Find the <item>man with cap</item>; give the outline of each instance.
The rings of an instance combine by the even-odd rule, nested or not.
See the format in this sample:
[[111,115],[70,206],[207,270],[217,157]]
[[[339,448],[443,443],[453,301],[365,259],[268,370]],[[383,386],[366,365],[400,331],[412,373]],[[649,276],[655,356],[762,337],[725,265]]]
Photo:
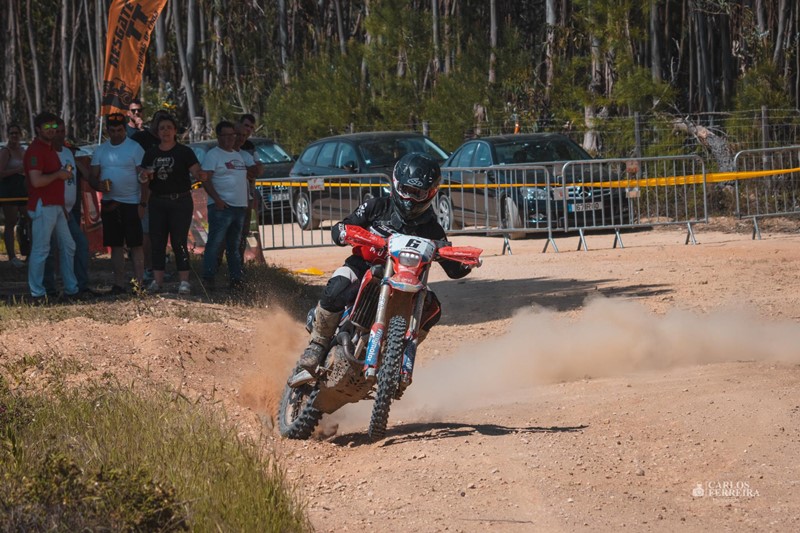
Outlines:
[[127,245],[133,260],[134,278],[141,288],[143,284],[144,262],[142,244],[143,233],[141,220],[144,215],[146,204],[141,201],[141,191],[144,186],[139,181],[138,176],[144,151],[138,143],[126,136],[126,117],[119,112],[107,116],[107,131],[110,139],[97,148],[92,157],[90,185],[103,192],[101,207],[101,214],[103,227],[103,245],[111,248],[112,267],[114,272],[114,281],[111,294],[124,294],[130,286],[130,278],[125,277],[125,245]]

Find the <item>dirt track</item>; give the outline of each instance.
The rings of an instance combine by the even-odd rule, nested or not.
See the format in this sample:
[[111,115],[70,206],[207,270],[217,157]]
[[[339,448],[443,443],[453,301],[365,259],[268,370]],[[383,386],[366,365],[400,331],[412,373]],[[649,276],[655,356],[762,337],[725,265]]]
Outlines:
[[[745,530],[800,531],[800,394],[800,279],[800,233],[765,233],[762,241],[751,241],[749,235],[699,229],[697,246],[684,246],[685,230],[679,228],[622,235],[625,249],[611,249],[613,235],[589,236],[589,252],[577,252],[577,239],[558,239],[559,253],[540,254],[544,242],[536,239],[512,242],[513,255],[500,255],[502,240],[460,236],[455,242],[485,247],[485,266],[464,281],[448,281],[437,271],[432,284],[443,303],[445,316],[422,347],[414,384],[392,410],[387,440],[373,445],[364,438],[370,404],[356,405],[323,420],[323,432],[308,442],[283,441],[270,432],[266,444],[276,447],[307,497],[311,519],[319,531],[474,531]],[[208,306],[207,312],[224,319],[204,321],[194,305],[186,318],[158,319],[147,313],[117,328],[87,318],[71,319],[47,339],[34,328],[17,328],[0,334],[0,347],[12,358],[36,351],[82,361],[84,376],[111,373],[126,379],[156,379],[213,402],[221,399],[244,434],[256,435],[268,424],[281,383],[305,340],[300,322],[277,309],[254,310]],[[337,247],[314,250],[269,252],[268,260],[295,269],[314,266],[328,274],[342,262],[346,251]],[[170,297],[153,301],[154,308],[187,305]]]

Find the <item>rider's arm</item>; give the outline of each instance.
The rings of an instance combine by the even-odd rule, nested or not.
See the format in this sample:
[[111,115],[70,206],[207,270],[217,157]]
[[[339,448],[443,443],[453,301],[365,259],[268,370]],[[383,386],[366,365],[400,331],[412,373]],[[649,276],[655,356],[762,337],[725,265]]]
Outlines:
[[362,204],[354,211],[340,222],[334,225],[331,231],[333,242],[340,246],[344,246],[345,226],[354,224],[368,229],[373,219],[373,215],[378,198],[371,198]]

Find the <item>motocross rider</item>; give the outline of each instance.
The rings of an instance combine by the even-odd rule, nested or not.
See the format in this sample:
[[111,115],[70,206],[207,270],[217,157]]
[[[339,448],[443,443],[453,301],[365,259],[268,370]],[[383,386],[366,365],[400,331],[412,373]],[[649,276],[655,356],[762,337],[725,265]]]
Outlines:
[[[432,205],[441,182],[441,171],[437,162],[424,153],[410,153],[400,158],[394,167],[390,197],[371,198],[362,204],[352,213],[332,228],[332,239],[338,246],[345,246],[345,226],[357,225],[384,237],[397,232],[439,241],[446,241],[446,233],[438,221]],[[314,374],[321,364],[346,306],[354,301],[357,295],[361,280],[372,264],[383,264],[384,258],[377,256],[368,249],[359,247],[348,257],[343,266],[337,269],[328,281],[321,298],[317,305],[309,344],[298,361],[298,366]],[[434,293],[429,290],[423,310],[417,345],[422,341],[441,316],[440,304]],[[472,271],[470,267],[455,261],[441,260],[440,264],[451,279],[460,279]]]

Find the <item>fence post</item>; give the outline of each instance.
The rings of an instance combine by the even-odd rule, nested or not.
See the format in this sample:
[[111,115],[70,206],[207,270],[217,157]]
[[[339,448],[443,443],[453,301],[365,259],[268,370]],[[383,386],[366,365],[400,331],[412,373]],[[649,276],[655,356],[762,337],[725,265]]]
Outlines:
[[762,138],[762,148],[767,148],[769,140],[768,117],[767,107],[763,104],[761,107],[761,116]]

